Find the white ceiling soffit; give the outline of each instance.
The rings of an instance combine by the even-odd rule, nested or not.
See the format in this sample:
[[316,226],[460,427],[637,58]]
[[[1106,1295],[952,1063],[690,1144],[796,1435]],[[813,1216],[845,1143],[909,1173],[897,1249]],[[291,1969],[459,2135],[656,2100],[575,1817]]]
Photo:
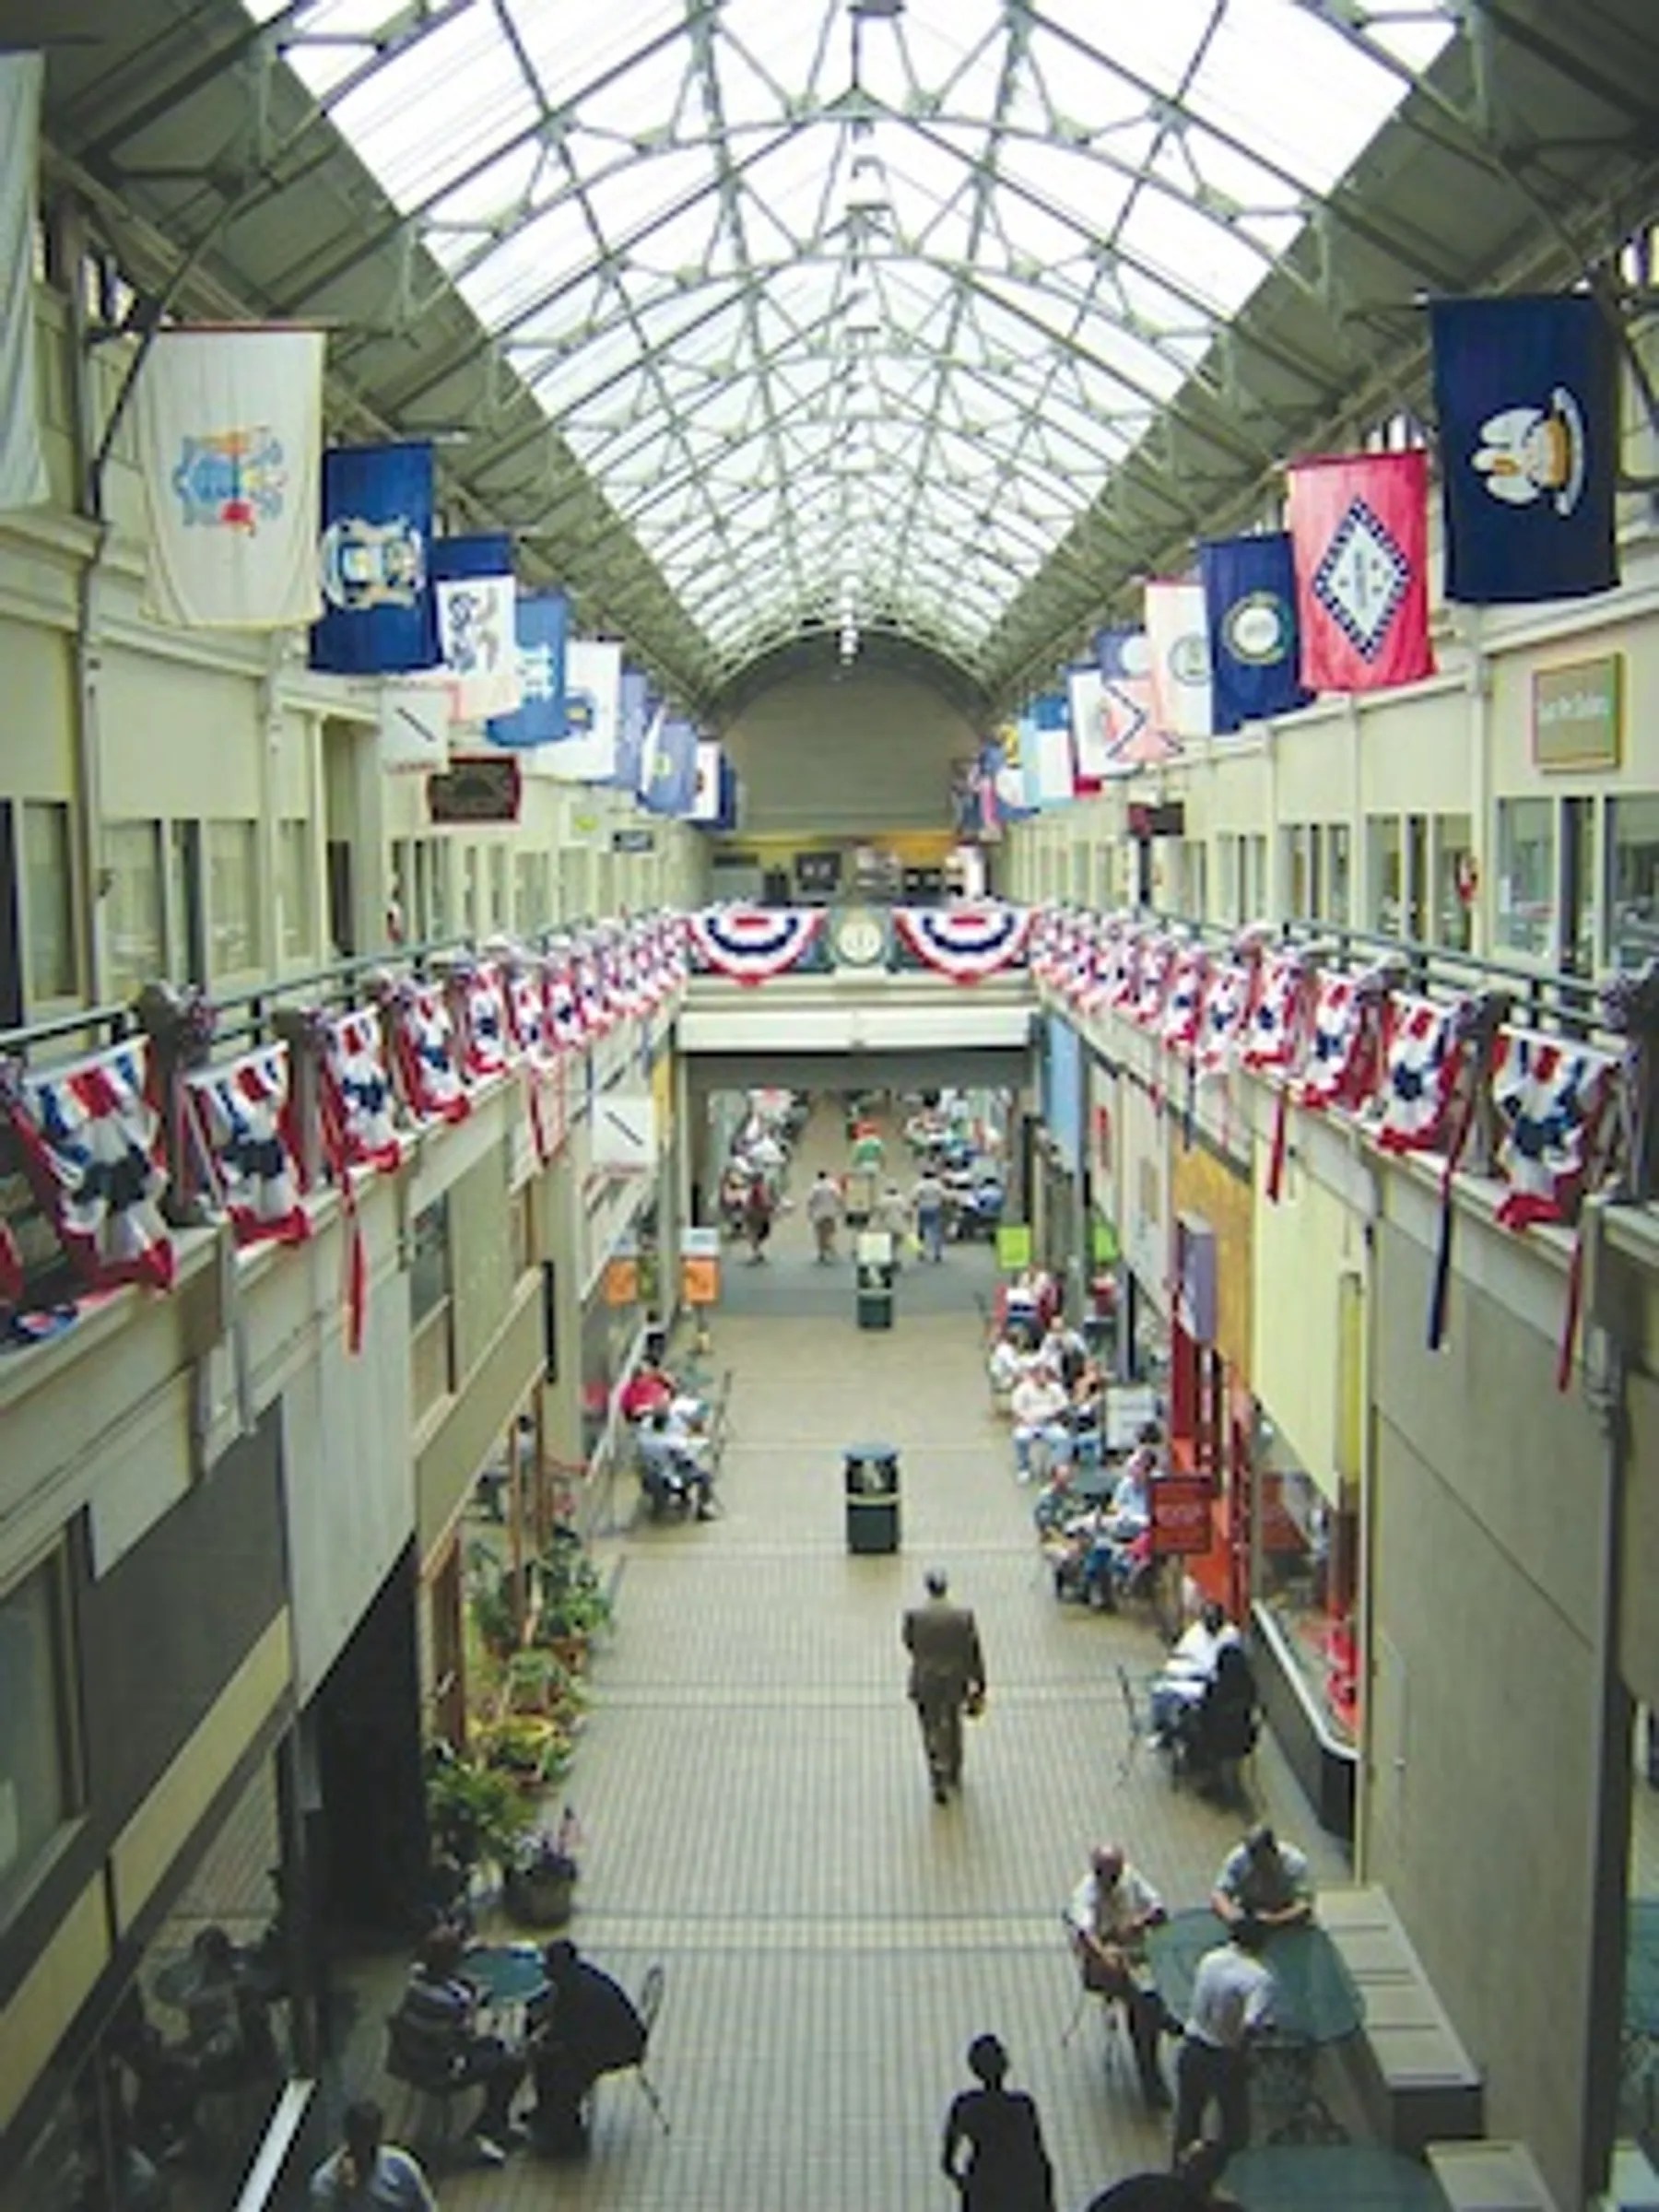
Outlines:
[[620,631],[696,704],[717,700],[763,654],[852,618],[955,663],[989,700],[1041,677],[1137,573],[1182,558],[1198,530],[1259,512],[1281,460],[1342,424],[1421,397],[1420,291],[1511,280],[1529,239],[1560,282],[1653,188],[1658,12],[1635,0],[108,0],[104,40],[52,53],[47,132],[53,151],[256,312],[336,319],[335,382],[395,431],[442,430],[445,475],[477,510],[523,530],[527,560],[573,583],[585,619]]

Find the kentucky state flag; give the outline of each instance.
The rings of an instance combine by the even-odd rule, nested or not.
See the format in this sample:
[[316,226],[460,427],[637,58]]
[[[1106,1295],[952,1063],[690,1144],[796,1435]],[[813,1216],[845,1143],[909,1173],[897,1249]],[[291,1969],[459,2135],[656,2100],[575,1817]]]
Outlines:
[[1291,712],[1309,703],[1311,695],[1300,682],[1295,576],[1289,534],[1271,533],[1200,543],[1199,557],[1209,636],[1214,729],[1218,734],[1233,733],[1247,722]]
[[1301,681],[1316,691],[1357,691],[1392,688],[1430,676],[1435,668],[1428,635],[1427,564],[1428,453],[1416,448],[1406,452],[1329,456],[1297,464],[1288,470],[1289,518],[1298,589]]
[[437,539],[430,550],[441,665],[455,721],[471,721],[512,713],[521,701],[522,690],[515,630],[515,584],[510,539],[504,533]]
[[324,612],[311,632],[311,665],[316,669],[350,674],[391,673],[433,667],[439,659],[436,611],[429,570],[434,500],[432,448],[424,441],[330,449],[323,455],[323,524],[319,553]]
[[1615,334],[1594,300],[1583,295],[1438,300],[1430,310],[1445,524],[1446,597],[1469,604],[1500,604],[1585,595],[1611,589],[1619,581],[1614,528],[1618,453],[1618,380]]

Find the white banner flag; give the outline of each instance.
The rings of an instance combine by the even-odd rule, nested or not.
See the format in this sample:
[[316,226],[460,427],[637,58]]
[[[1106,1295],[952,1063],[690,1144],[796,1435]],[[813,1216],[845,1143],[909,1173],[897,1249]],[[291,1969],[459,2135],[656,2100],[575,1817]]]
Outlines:
[[615,775],[619,725],[622,647],[617,642],[572,639],[567,646],[565,664],[565,737],[540,748],[526,760],[535,771],[559,781],[606,782]]
[[0,54],[0,512],[41,504],[49,495],[37,410],[33,250],[40,99],[43,65],[39,53]]
[[385,772],[403,773],[445,769],[449,764],[450,700],[446,689],[423,681],[398,682],[382,682],[380,692],[380,765]]
[[1177,738],[1208,737],[1213,732],[1212,692],[1206,611],[1202,583],[1194,582],[1149,581],[1145,587],[1145,623],[1151,660],[1152,719],[1159,729]]
[[476,576],[436,582],[435,587],[440,648],[454,721],[475,721],[514,712],[523,701],[523,687],[514,629],[516,585],[512,574],[490,577]]
[[159,330],[139,371],[135,396],[139,456],[150,521],[147,608],[158,619],[185,627],[283,628],[310,621],[321,612],[318,564],[322,376],[324,339],[322,332],[249,328]]

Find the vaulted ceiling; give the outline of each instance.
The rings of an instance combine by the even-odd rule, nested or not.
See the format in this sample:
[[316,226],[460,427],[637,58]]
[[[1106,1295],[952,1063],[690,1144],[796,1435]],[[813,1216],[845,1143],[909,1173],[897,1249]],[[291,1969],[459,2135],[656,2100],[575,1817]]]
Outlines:
[[989,709],[1042,680],[1140,575],[1184,566],[1194,535],[1269,513],[1284,459],[1424,404],[1424,293],[1569,283],[1653,211],[1659,174],[1659,12],[1649,0],[65,0],[53,11],[45,133],[53,179],[80,189],[151,312],[252,314],[329,324],[331,418],[343,434],[433,434],[453,518],[515,529],[526,570],[569,582],[587,627],[618,634],[690,706],[716,715],[765,671],[881,644]]

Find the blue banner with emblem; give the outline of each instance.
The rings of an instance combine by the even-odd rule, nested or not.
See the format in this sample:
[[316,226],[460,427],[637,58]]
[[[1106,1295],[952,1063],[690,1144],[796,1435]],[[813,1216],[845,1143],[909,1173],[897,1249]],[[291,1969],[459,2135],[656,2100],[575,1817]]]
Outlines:
[[491,743],[519,751],[558,743],[567,735],[566,700],[566,668],[570,609],[567,595],[559,590],[519,594],[514,612],[520,703],[512,713],[490,717],[486,726]]
[[620,678],[615,771],[611,780],[616,787],[635,795],[639,791],[646,741],[657,708],[650,681],[644,673],[624,664]]
[[1270,533],[1200,543],[1199,558],[1210,651],[1213,730],[1218,734],[1234,733],[1245,723],[1291,712],[1309,703],[1312,696],[1300,683],[1295,579],[1290,538],[1288,533]]
[[1445,594],[1466,604],[1502,604],[1587,595],[1610,589],[1618,582],[1614,512],[1618,461],[1618,380],[1615,334],[1596,302],[1586,295],[1440,300],[1430,310],[1445,533]]
[[435,601],[429,570],[434,503],[433,451],[428,442],[407,442],[382,446],[329,448],[323,455],[320,579],[324,611],[311,631],[311,666],[346,674],[392,673],[434,667],[440,659]]
[[665,713],[658,719],[649,735],[641,765],[641,794],[644,807],[656,816],[683,818],[689,814],[697,791],[697,730],[688,721]]

